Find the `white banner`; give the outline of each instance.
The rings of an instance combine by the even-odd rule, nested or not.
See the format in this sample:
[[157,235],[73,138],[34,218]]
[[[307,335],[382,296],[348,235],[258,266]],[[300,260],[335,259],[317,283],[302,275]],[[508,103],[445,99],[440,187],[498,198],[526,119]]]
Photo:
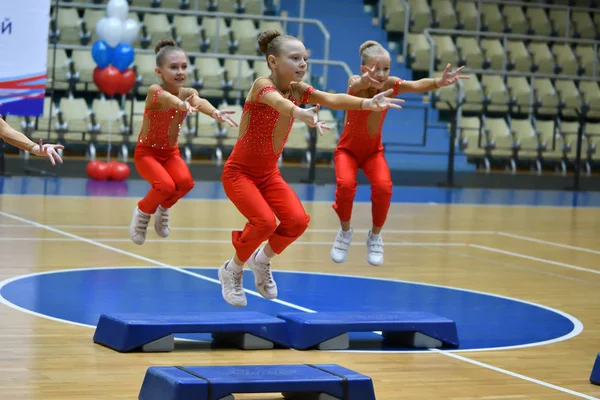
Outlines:
[[37,116],[42,115],[46,81],[46,71],[50,15],[50,0],[0,0],[0,104],[0,114],[4,115],[9,114],[24,116]]

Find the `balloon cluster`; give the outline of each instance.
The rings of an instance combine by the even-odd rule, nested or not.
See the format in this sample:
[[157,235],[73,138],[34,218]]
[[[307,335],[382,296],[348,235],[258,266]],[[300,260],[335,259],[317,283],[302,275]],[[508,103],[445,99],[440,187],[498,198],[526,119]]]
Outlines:
[[86,167],[86,171],[89,177],[93,180],[102,181],[106,180],[123,181],[127,179],[131,173],[128,165],[124,163],[114,161],[106,162],[95,160],[88,162]]
[[98,39],[92,46],[92,57],[97,65],[93,73],[94,82],[100,91],[107,95],[112,96],[116,94],[126,95],[135,85],[136,76],[134,70],[128,67],[133,63],[135,53],[132,44],[138,36],[140,25],[135,19],[128,18],[129,6],[126,0],[110,0],[107,5],[107,16],[98,21],[95,28]]

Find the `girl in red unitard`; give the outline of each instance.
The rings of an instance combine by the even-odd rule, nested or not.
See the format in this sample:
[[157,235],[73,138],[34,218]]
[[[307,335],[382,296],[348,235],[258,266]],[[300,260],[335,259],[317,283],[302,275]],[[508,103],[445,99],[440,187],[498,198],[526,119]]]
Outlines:
[[[392,185],[390,171],[385,158],[383,149],[381,131],[387,110],[353,110],[347,112],[345,125],[334,154],[334,159],[337,185],[333,207],[340,220],[341,227],[336,236],[331,252],[331,257],[334,262],[341,263],[347,259],[348,249],[352,240],[351,213],[357,185],[356,176],[359,168],[363,170],[371,185],[372,217],[372,227],[367,236],[367,260],[369,264],[376,266],[383,264],[383,240],[380,234],[390,206],[392,191]],[[469,78],[458,74],[463,67],[458,68],[455,72],[450,72],[450,64],[447,65],[441,78],[427,78],[416,81],[406,81],[399,78],[390,76],[390,56],[387,50],[376,41],[367,41],[360,47],[361,65],[361,76],[353,76],[349,82],[348,94],[364,98],[371,98],[379,93],[392,91],[394,97],[403,92],[426,92],[453,84],[459,79]]]
[[[284,35],[276,31],[266,31],[258,37],[259,48],[266,56],[271,75],[257,79],[248,93],[241,118],[238,140],[223,169],[222,178],[225,193],[238,209],[248,220],[243,230],[231,232],[235,255],[220,268],[218,273],[224,299],[231,305],[239,307],[246,306],[247,302],[242,283],[243,267],[246,262],[254,274],[256,288],[264,298],[273,299],[277,297],[277,287],[271,272],[270,260],[302,235],[309,223],[309,218],[295,192],[282,178],[277,163],[294,120],[299,119],[316,128],[322,135],[322,129],[330,129],[317,117],[320,104],[335,109],[352,109],[383,110],[390,107],[399,109],[403,100],[386,98],[393,90],[381,93],[369,99],[356,97],[345,94],[334,94],[318,91],[302,81],[306,71],[307,52],[302,42],[292,36]],[[298,106],[307,103],[318,105],[306,110]],[[268,241],[264,248],[259,249],[260,243]],[[280,223],[276,225],[276,216]]]
[[187,114],[199,111],[212,117],[219,122],[226,122],[232,126],[238,126],[229,116],[234,111],[225,110],[219,111],[206,100],[199,97],[196,89],[183,87],[188,75],[188,56],[173,40],[162,40],[155,46],[156,60],[156,71],[162,83],[149,86],[146,99],[143,123],[134,154],[134,161],[138,173],[152,185],[146,197],[139,201],[134,211],[130,227],[130,234],[133,242],[140,245],[145,241],[147,229],[152,213],[155,217],[154,228],[159,237],[166,237],[170,234],[169,217],[169,209],[195,186],[188,166],[181,157],[178,145],[178,138],[181,126]]

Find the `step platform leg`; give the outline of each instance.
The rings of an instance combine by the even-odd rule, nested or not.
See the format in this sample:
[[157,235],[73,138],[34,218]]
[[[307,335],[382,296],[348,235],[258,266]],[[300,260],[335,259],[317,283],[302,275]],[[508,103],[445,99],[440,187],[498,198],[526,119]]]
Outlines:
[[175,341],[173,335],[168,335],[156,340],[146,344],[141,347],[141,352],[170,352],[174,350],[175,346]]

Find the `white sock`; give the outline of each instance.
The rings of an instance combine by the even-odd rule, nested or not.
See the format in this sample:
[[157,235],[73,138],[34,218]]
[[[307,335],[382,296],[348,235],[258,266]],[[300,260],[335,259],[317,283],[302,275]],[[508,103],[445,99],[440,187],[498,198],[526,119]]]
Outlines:
[[243,269],[243,264],[241,265],[237,264],[234,260],[233,257],[229,262],[226,267],[226,270],[234,272],[241,272]]
[[350,239],[352,237],[353,231],[351,227],[348,231],[344,231],[342,228],[342,236],[347,239]]
[[137,211],[139,215],[144,216],[148,216],[152,214],[148,214],[144,212],[142,212],[138,207]]
[[380,236],[380,234],[375,234],[371,231],[370,230],[369,235],[370,237],[374,239],[378,239]]
[[269,263],[271,258],[266,255],[264,251],[264,248],[262,248],[256,255],[255,260],[259,263],[263,264],[267,264]]
[[163,207],[159,205],[158,210],[159,208],[159,211],[163,212],[169,209]]

